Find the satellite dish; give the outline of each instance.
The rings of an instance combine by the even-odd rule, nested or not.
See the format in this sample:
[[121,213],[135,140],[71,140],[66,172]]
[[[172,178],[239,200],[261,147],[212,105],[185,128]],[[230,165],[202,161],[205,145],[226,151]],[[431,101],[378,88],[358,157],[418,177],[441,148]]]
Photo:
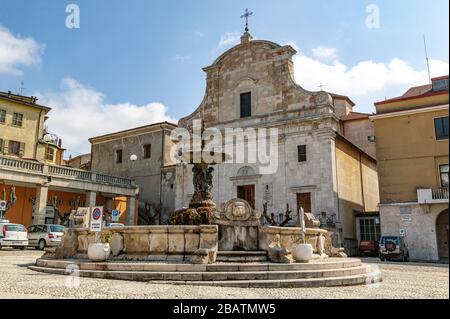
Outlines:
[[53,139],[51,135],[49,134],[45,134],[43,138],[44,142],[48,143],[52,141]]

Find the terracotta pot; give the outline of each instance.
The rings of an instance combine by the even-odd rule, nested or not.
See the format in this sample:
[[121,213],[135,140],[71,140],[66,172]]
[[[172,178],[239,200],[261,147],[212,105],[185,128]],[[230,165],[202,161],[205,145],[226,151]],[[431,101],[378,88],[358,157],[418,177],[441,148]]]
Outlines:
[[109,243],[104,244],[102,243],[93,243],[88,245],[88,258],[92,261],[106,261],[109,257],[111,252]]
[[313,248],[311,244],[299,244],[294,247],[292,254],[295,260],[299,262],[307,262],[313,258]]

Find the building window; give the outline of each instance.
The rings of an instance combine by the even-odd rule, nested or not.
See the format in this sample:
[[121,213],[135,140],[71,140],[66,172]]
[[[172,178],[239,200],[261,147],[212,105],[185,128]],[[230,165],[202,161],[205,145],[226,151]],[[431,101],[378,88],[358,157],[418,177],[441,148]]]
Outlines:
[[13,113],[13,116],[12,125],[20,127],[22,127],[23,121],[23,114],[19,113]]
[[307,160],[306,149],[306,145],[298,145],[298,162],[306,162]]
[[360,218],[359,220],[360,234],[360,240],[363,241],[368,241],[370,240],[379,241],[381,232],[380,229],[380,224],[378,219],[376,218]]
[[439,118],[434,118],[436,140],[441,140],[450,138],[449,137],[449,117],[443,117]]
[[250,117],[251,115],[251,92],[246,92],[248,93],[244,93],[240,94],[240,116],[241,118]]
[[1,124],[5,124],[6,120],[6,110],[2,109],[0,109],[0,122]]
[[144,159],[148,159],[151,158],[151,144],[147,144],[143,146],[143,157]]
[[14,141],[10,140],[8,144],[8,153],[13,155],[17,155],[19,156],[21,152],[21,143],[17,141]]
[[54,148],[50,147],[47,144],[45,154],[45,160],[47,160],[53,162],[54,160],[55,151]]
[[122,163],[122,156],[123,152],[120,148],[119,150],[116,150],[115,153],[116,157],[115,155],[115,162],[118,164]]
[[449,187],[449,165],[447,164],[443,165],[440,165],[439,168],[440,175],[441,187]]

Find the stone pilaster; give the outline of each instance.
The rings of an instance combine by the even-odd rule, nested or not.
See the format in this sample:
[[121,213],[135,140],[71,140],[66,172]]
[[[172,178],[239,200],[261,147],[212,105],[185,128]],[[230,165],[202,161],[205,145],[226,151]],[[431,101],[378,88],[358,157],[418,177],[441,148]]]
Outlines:
[[129,227],[130,226],[135,224],[135,216],[136,200],[134,196],[128,196],[127,199],[126,210],[126,214]]
[[45,222],[46,209],[47,205],[48,187],[46,186],[38,186],[36,189],[36,200],[33,215],[33,224],[44,224]]
[[96,192],[88,191],[86,194],[86,206],[88,207],[92,207],[96,206]]

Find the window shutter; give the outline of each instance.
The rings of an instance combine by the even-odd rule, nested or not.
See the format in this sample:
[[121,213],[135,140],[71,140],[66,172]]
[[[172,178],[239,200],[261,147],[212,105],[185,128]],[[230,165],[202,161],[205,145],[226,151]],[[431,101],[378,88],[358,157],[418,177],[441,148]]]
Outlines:
[[0,139],[0,155],[2,153],[3,149],[3,139]]
[[3,140],[3,154],[8,154],[8,149],[9,145],[8,144],[8,140]]
[[24,156],[25,150],[25,143],[21,142],[20,145],[19,156],[22,156],[20,157]]

